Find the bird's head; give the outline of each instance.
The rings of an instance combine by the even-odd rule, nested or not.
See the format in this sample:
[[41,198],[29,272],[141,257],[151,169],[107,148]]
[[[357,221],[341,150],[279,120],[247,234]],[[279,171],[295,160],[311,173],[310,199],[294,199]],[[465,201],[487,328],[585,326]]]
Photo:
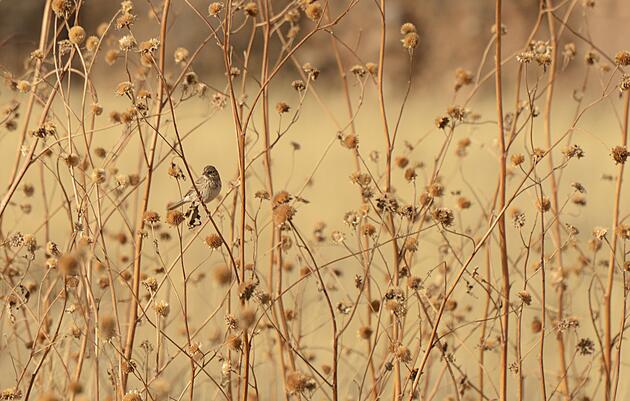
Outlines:
[[215,167],[211,165],[206,165],[203,171],[203,175],[209,177],[218,177],[219,175],[219,174]]

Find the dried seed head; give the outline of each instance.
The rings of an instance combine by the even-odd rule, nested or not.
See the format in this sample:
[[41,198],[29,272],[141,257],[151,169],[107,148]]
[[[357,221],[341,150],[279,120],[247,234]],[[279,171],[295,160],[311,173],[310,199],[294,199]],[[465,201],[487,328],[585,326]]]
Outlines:
[[74,2],[71,0],[53,0],[51,4],[51,8],[58,18],[65,18],[73,11],[74,7]]
[[133,83],[132,83],[128,81],[123,81],[125,82],[120,82],[117,86],[115,92],[117,96],[121,96],[125,95],[132,96],[133,92],[133,87],[134,87]]
[[205,243],[212,249],[216,249],[220,248],[223,244],[221,237],[217,234],[212,234],[208,235],[205,240]]
[[185,219],[184,215],[181,211],[177,210],[169,210],[167,213],[166,219],[166,223],[172,226],[177,226],[181,224]]
[[242,343],[241,336],[231,335],[226,339],[225,344],[228,349],[236,351],[241,350]]
[[551,208],[551,202],[548,197],[544,196],[541,197],[537,199],[537,203],[536,205],[538,210],[544,213],[545,212],[549,211]]
[[79,261],[77,257],[73,254],[65,254],[60,256],[58,260],[57,265],[62,273],[65,275],[76,275],[78,271],[79,267]]
[[287,204],[283,204],[276,207],[273,211],[273,221],[276,226],[280,226],[292,220],[296,212],[295,208]]
[[594,65],[598,63],[600,58],[599,55],[599,54],[592,50],[589,50],[585,55],[585,61],[587,64],[588,65]]
[[409,22],[407,22],[403,24],[400,29],[400,33],[403,35],[405,35],[409,33],[416,33],[417,31],[416,27],[413,23]]
[[320,2],[316,0],[307,5],[304,11],[306,16],[313,21],[317,21],[321,18],[323,9],[321,4]]
[[256,322],[256,309],[249,307],[245,307],[240,311],[239,318],[239,326],[246,330],[251,328]]
[[116,29],[120,30],[126,28],[126,29],[130,29],[135,21],[136,20],[136,16],[128,12],[123,12],[116,20]]
[[404,250],[411,253],[416,252],[418,249],[418,242],[416,238],[410,237],[405,240],[405,241],[403,245]]
[[372,236],[376,233],[376,229],[374,225],[370,223],[363,223],[365,224],[361,225],[360,230],[361,233],[366,236]]
[[99,38],[96,36],[91,35],[93,36],[89,36],[86,40],[86,49],[91,52],[95,52],[97,50],[99,42]]
[[305,90],[307,88],[302,80],[295,80],[293,81],[292,81],[291,85],[296,91],[301,92]]
[[446,227],[448,227],[452,225],[454,221],[454,215],[451,209],[445,208],[435,208],[431,213],[434,220]]
[[629,66],[630,64],[630,52],[624,50],[616,53],[615,58],[615,64],[619,66]]
[[471,201],[465,197],[462,196],[457,199],[457,204],[460,209],[467,209],[471,207]]
[[532,298],[528,291],[524,290],[522,290],[517,293],[517,294],[520,299],[524,304],[529,305],[531,304]]
[[373,334],[373,330],[368,326],[361,326],[359,329],[357,335],[358,333],[359,338],[367,340],[370,339],[371,335]]
[[106,180],[106,174],[105,170],[101,168],[96,168],[98,169],[94,169],[91,173],[91,177],[92,181],[93,182],[97,184],[101,184],[105,182]]
[[153,224],[159,223],[160,219],[160,217],[158,213],[154,211],[148,211],[144,214],[143,218],[146,223]]
[[116,321],[113,315],[106,315],[105,316],[101,316],[100,321],[99,328],[100,334],[105,340],[109,340],[115,337],[117,328],[116,327]]
[[281,192],[276,193],[273,198],[273,205],[276,206],[282,204],[284,204],[290,202],[292,198],[290,194],[286,191],[279,191]]
[[630,154],[630,153],[625,146],[615,146],[615,147],[611,149],[611,154],[615,162],[615,164],[624,164]]
[[450,121],[449,117],[447,116],[441,116],[436,118],[435,123],[436,127],[440,129],[445,129],[448,125]]
[[456,92],[464,86],[469,85],[473,82],[473,75],[471,71],[463,69],[464,68],[458,68],[455,73],[455,81],[454,88]]
[[517,153],[518,154],[513,154],[511,157],[511,162],[514,167],[521,165],[525,160],[525,158],[523,154]]
[[169,315],[170,311],[170,306],[166,301],[160,300],[161,301],[156,301],[154,304],[154,309],[158,315],[162,317],[166,317]]
[[316,387],[316,383],[312,377],[298,371],[294,371],[287,374],[287,379],[286,386],[289,393],[294,394],[302,394],[308,391],[313,391]]
[[568,146],[563,150],[563,154],[568,158],[575,158],[579,159],[584,157],[584,152],[582,148],[578,145],[574,144],[569,146]]
[[411,353],[411,352],[408,347],[400,345],[400,346],[396,347],[395,351],[395,355],[396,359],[400,360],[401,362],[406,363],[410,362],[412,358]]
[[22,391],[17,387],[10,387],[3,389],[0,393],[0,400],[19,400],[22,396]]
[[79,46],[82,45],[85,40],[86,36],[86,33],[83,27],[76,25],[71,28],[68,32],[68,38],[72,44]]
[[119,39],[119,47],[121,51],[127,52],[131,50],[137,46],[137,43],[133,35],[129,34],[130,35],[126,35]]
[[174,60],[177,64],[184,63],[188,60],[189,56],[189,52],[186,48],[180,47],[179,47],[175,50],[174,55]]
[[542,329],[542,323],[537,316],[532,320],[531,325],[531,331],[534,333],[539,333]]
[[239,299],[247,301],[250,300],[254,293],[257,286],[257,283],[251,280],[244,280],[239,286]]
[[409,163],[409,159],[407,157],[403,156],[399,156],[395,158],[395,162],[398,167],[401,168],[406,168]]
[[342,141],[342,145],[347,148],[350,149],[356,149],[358,145],[359,141],[357,136],[353,134],[350,134],[343,137]]
[[253,2],[249,2],[243,7],[243,11],[249,16],[252,17],[256,17],[258,13],[258,7],[256,3],[252,1]]
[[21,80],[17,82],[16,86],[17,90],[21,93],[26,93],[30,92],[31,88],[31,84],[27,81],[25,80]]
[[117,50],[115,49],[111,49],[106,52],[105,57],[105,62],[110,66],[114,64],[117,60],[120,54],[121,53]]
[[222,10],[224,5],[223,4],[223,3],[218,2],[214,2],[209,5],[208,12],[209,16],[217,16]]
[[135,390],[133,390],[128,392],[123,396],[122,401],[142,401],[142,397],[139,391]]
[[286,113],[289,112],[290,108],[290,106],[286,103],[281,101],[276,104],[276,111],[280,114]]
[[223,286],[228,285],[232,280],[232,270],[227,264],[221,264],[214,267],[211,274],[213,279],[218,285]]
[[414,32],[410,32],[405,35],[404,36],[401,40],[402,46],[410,51],[411,51],[417,47],[419,43],[420,39],[419,35],[418,34]]

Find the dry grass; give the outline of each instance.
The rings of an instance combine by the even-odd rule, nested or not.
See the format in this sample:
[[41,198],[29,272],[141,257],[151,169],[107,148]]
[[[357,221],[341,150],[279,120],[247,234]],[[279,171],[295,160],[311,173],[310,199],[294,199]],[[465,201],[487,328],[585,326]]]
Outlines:
[[[48,0],[44,6],[39,47],[31,52],[23,71],[5,72],[8,95],[0,133],[4,191],[0,200],[2,321],[0,399],[83,400],[277,399],[364,400],[622,400],[630,396],[625,373],[630,226],[624,170],[629,154],[627,144],[630,97],[630,52],[607,52],[591,39],[593,1],[541,1],[536,21],[506,21],[530,30],[526,38],[509,38],[501,0],[494,0],[495,25],[487,29],[485,49],[476,61],[460,60],[450,89],[416,79],[414,64],[423,53],[422,35],[412,21],[393,25],[388,2],[310,0],[233,2],[165,1],[159,4],[126,1],[96,29],[81,26],[81,15],[91,2]],[[166,211],[167,202],[180,198],[207,163],[216,165],[224,180],[218,199]],[[378,34],[375,60],[364,60],[360,38],[336,34],[339,27],[350,33],[359,13]],[[183,23],[206,34],[202,42],[181,44],[170,29]],[[326,51],[334,67],[321,71],[303,55]],[[392,62],[407,65],[405,84],[387,71]],[[193,72],[205,58],[214,74]],[[615,135],[600,135],[603,126]]]

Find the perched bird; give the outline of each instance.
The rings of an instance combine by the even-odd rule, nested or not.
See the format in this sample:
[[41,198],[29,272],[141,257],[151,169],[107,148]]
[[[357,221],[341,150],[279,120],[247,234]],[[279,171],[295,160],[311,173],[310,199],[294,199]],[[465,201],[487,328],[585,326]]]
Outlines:
[[[204,169],[202,175],[195,181],[195,185],[199,191],[202,203],[207,203],[211,201],[219,195],[221,188],[221,181],[220,176],[215,167],[211,165],[207,165]],[[189,202],[199,200],[199,199],[193,185],[186,193],[181,200],[174,202],[168,204],[167,208],[170,210],[177,208]]]

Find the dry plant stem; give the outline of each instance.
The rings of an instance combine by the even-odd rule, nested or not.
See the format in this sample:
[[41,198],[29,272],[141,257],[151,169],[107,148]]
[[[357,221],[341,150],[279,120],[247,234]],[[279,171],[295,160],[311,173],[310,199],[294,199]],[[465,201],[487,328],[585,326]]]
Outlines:
[[[610,253],[608,267],[608,273],[604,297],[604,347],[603,354],[605,374],[605,384],[604,389],[606,401],[615,401],[611,398],[612,394],[612,350],[613,346],[612,337],[612,305],[611,301],[613,291],[615,270],[616,266],[617,242],[621,196],[622,190],[624,167],[625,163],[619,163],[618,167],[613,209],[612,222],[612,235],[609,240],[610,244]],[[628,123],[630,104],[630,91],[625,91],[624,104],[623,125],[621,137],[621,146],[627,146],[628,140]],[[620,333],[618,341],[621,341],[622,333]],[[616,372],[618,377],[620,372]]]
[[[42,59],[37,59],[31,83],[32,88],[26,108],[24,118],[23,126],[18,143],[15,162],[9,180],[9,188],[13,181],[15,180],[22,154],[21,149],[23,147],[29,127],[29,123],[32,113],[36,97],[37,88],[39,83],[42,63]],[[51,16],[51,10],[50,6],[52,0],[47,0],[44,6],[44,10],[41,25],[40,34],[39,51],[44,53],[47,47],[46,40],[48,33]]]
[[[386,33],[385,0],[381,0],[379,8],[380,16],[380,31],[379,62],[377,78],[378,98],[379,108],[383,125],[383,131],[386,142],[386,165],[385,180],[386,180],[384,192],[389,195],[391,188],[391,173],[392,145],[387,118],[384,95],[384,71],[385,61]],[[400,360],[397,357],[394,363],[394,379],[393,400],[396,401],[402,397],[402,390]],[[399,252],[397,242],[395,239],[392,243],[393,247],[393,272],[392,283],[395,288],[399,285]],[[399,323],[395,317],[392,320],[392,346],[395,346],[399,338]],[[391,237],[395,238],[395,229],[393,215],[389,211],[386,217],[386,221]]]
[[[269,119],[270,106],[269,103],[269,86],[263,87],[262,102],[263,121],[264,137],[264,164],[267,182],[267,187],[270,197],[274,195],[273,177],[271,165],[272,161],[271,156],[271,145]],[[275,305],[272,308],[272,313],[277,320],[279,314],[283,321],[282,326],[285,335],[276,330],[276,340],[278,344],[279,353],[278,357],[280,370],[284,391],[284,397],[286,401],[289,401],[289,393],[286,382],[286,366],[284,354],[287,351],[293,369],[295,369],[295,364],[290,350],[284,342],[284,338],[289,339],[284,310],[281,303],[277,303],[280,310],[278,314]],[[263,28],[263,50],[262,61],[261,82],[266,82],[269,78],[269,49],[271,33],[270,16],[270,5],[268,0],[261,0],[264,21]],[[270,238],[270,249],[268,277],[270,295],[274,293],[274,279],[273,275],[274,263],[277,254],[281,253],[281,250],[276,248],[276,243],[279,239],[280,233],[276,227],[272,227],[272,232]],[[281,293],[282,282],[281,275],[278,279],[279,293]],[[271,213],[273,213],[273,203],[270,203]],[[280,273],[281,274],[282,266],[278,265]],[[278,256],[278,260],[281,260],[281,256]]]
[[[122,363],[128,363],[131,359],[136,329],[138,310],[139,291],[141,275],[141,269],[142,251],[144,236],[142,235],[145,226],[144,215],[147,212],[154,169],[154,162],[157,142],[159,134],[165,87],[164,81],[159,79],[157,95],[155,106],[155,120],[150,144],[149,155],[149,163],[147,167],[147,174],[144,194],[140,207],[138,215],[136,217],[138,220],[135,235],[135,243],[133,273],[133,283],[132,294],[130,302],[128,322],[128,328],[124,353],[120,358],[120,389],[122,393],[126,392],[128,379],[128,370],[122,371]],[[170,0],[165,0],[163,5],[160,32],[159,67],[160,74],[164,75],[164,69],[166,54],[166,45],[167,21],[170,5]]]
[[[505,221],[505,214],[501,213],[498,218],[499,240],[499,248],[502,278],[501,321],[501,349],[499,401],[507,401],[507,366],[509,338],[509,306],[510,284]],[[495,74],[496,105],[498,128],[499,156],[499,207],[502,211],[506,205],[506,148],[503,118],[502,81],[501,51],[502,49],[502,35],[501,31],[502,21],[502,0],[496,0],[495,7],[495,25],[496,29]]]
[[[345,96],[350,132],[356,136],[354,112],[345,67],[339,49],[336,36],[330,35],[331,46],[334,54],[339,76],[342,83],[344,96]],[[367,326],[371,328],[372,324],[371,287],[371,281],[369,271],[369,255],[367,250],[369,247],[369,239],[367,235],[361,234],[357,240],[359,247],[363,247],[365,252],[361,254],[361,260],[363,265],[365,278],[366,318]],[[367,351],[369,356],[368,365],[372,384],[371,389],[374,400],[377,400],[379,393],[376,370],[372,356],[373,350],[372,338],[371,337],[366,340]],[[353,150],[353,157],[355,164],[356,173],[361,173],[361,166],[358,149]],[[330,16],[329,8],[326,8],[325,14],[329,23],[331,19]]]
[[[231,56],[232,1],[227,2],[226,16],[224,20],[225,31],[224,35],[223,56],[225,69],[228,73],[227,76],[230,101],[238,149],[239,173],[240,219],[239,235],[240,271],[240,282],[244,282],[246,269],[245,252],[246,201],[245,162],[245,129],[242,125],[233,84],[233,79],[230,73],[232,65]],[[250,375],[249,363],[251,346],[247,330],[243,330],[243,372],[242,387],[241,391],[242,401],[247,401],[248,397],[248,390]],[[241,305],[244,306],[244,300]]]
[[[552,50],[551,63],[549,67],[548,82],[545,105],[544,120],[545,135],[547,148],[550,148],[552,143],[551,132],[551,113],[557,66],[557,44],[554,18],[551,12],[547,12],[547,18],[550,34],[550,42]],[[561,277],[564,277],[564,271],[562,255],[561,221],[559,217],[558,200],[558,188],[556,176],[554,170],[553,157],[551,151],[548,156],[548,160],[550,172],[551,198],[551,207],[554,214],[553,230],[552,230],[554,242],[557,249],[555,252],[556,263]],[[570,395],[566,362],[564,338],[562,331],[558,331],[557,335],[558,347],[558,355],[560,370],[559,375],[561,382],[559,387],[565,401],[569,400]],[[558,301],[558,312],[557,321],[563,320],[564,301],[564,281],[558,285],[557,291]],[[554,9],[551,0],[546,0],[547,9]]]

